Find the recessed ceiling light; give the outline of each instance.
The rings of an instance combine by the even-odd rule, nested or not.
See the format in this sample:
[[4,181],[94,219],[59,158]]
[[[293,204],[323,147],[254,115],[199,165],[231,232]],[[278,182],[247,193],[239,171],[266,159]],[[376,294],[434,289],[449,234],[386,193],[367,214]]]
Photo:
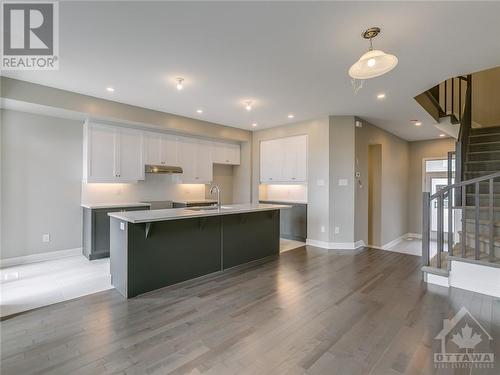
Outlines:
[[197,109],[196,112],[200,114],[204,112],[203,111],[202,109]]
[[252,101],[250,100],[245,102],[245,107],[247,111],[251,111],[252,109]]
[[112,87],[108,87],[105,89],[109,92],[113,92],[116,90]]
[[386,95],[385,93],[381,93],[377,95],[377,98],[379,99],[383,99],[387,96]]
[[422,122],[418,121],[417,120],[414,124],[416,125],[414,126],[418,126],[417,127],[422,125]]
[[184,78],[180,77],[176,79],[177,81],[176,87],[179,91],[183,89],[183,84]]
[[252,127],[256,127],[259,125],[256,123],[252,123]]
[[442,133],[438,136],[441,137],[445,137],[445,135],[446,134]]
[[294,114],[288,114],[288,118],[291,119],[295,117]]

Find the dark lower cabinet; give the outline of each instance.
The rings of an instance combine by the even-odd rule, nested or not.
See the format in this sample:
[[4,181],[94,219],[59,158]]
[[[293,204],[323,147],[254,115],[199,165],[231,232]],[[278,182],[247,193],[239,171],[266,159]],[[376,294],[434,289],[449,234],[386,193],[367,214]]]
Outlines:
[[124,207],[102,208],[92,209],[94,208],[83,208],[83,242],[82,247],[84,256],[91,260],[108,257],[110,256],[110,218],[107,214],[111,212],[126,211],[148,210],[148,206],[139,206],[135,207]]
[[266,257],[279,254],[279,224],[280,210],[259,212],[222,216],[223,260],[223,268],[225,269]]
[[285,204],[293,207],[290,209],[282,210],[280,217],[280,237],[293,240],[305,242],[307,237],[307,204],[297,203],[287,203],[276,201],[261,201],[261,203],[280,204]]

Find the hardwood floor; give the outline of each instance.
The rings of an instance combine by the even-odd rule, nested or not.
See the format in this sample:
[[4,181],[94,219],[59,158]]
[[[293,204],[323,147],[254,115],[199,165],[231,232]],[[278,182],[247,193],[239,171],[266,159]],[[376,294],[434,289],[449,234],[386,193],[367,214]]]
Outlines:
[[[500,367],[500,300],[466,291],[427,285],[421,281],[420,258],[412,255],[369,249],[357,252],[324,250],[311,247],[303,247],[288,251],[267,262],[167,288],[126,301],[114,289],[35,310],[1,322],[1,374],[202,374],[384,374],[498,374]],[[496,358],[496,369],[434,370],[433,354],[440,344],[433,339],[443,327],[443,319],[452,317],[462,306],[466,307],[493,337],[493,348]]]

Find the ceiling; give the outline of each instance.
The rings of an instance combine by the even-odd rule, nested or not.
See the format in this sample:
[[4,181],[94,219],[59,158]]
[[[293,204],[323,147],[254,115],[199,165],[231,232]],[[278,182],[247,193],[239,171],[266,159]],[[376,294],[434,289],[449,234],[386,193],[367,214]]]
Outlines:
[[[481,70],[500,65],[500,2],[481,3],[477,2],[252,2],[147,2],[60,2],[60,71],[10,71],[1,73],[6,76],[125,103],[251,130],[265,128],[327,115],[356,115],[407,140],[437,138],[440,132],[431,117],[414,101],[413,97],[449,77]],[[347,70],[369,47],[359,34],[369,26],[380,26],[383,32],[374,40],[374,47],[396,55],[400,63],[391,73],[366,81],[359,94],[354,94]],[[175,86],[177,76],[185,77],[184,90],[178,91]],[[253,111],[246,111],[243,101],[253,99]],[[410,124],[413,118],[424,122],[420,129]],[[376,95],[382,92],[386,94],[385,100],[377,100]],[[116,90],[112,93],[105,91],[108,85]],[[204,109],[202,115],[195,112],[199,108]],[[296,118],[287,119],[290,112]],[[250,125],[258,122],[257,129]]]

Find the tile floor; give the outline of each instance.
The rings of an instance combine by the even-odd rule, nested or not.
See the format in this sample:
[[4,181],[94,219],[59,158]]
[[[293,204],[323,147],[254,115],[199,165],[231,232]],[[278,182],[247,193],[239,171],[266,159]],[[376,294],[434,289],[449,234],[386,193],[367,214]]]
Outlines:
[[0,317],[5,316],[94,293],[112,288],[110,280],[109,258],[89,261],[82,255],[78,255],[55,260],[34,263],[5,268],[0,270]]
[[[0,318],[13,314],[95,293],[112,288],[109,267],[109,258],[90,261],[81,255],[59,259],[22,265],[0,269]],[[280,239],[280,253],[306,245],[302,242]]]

